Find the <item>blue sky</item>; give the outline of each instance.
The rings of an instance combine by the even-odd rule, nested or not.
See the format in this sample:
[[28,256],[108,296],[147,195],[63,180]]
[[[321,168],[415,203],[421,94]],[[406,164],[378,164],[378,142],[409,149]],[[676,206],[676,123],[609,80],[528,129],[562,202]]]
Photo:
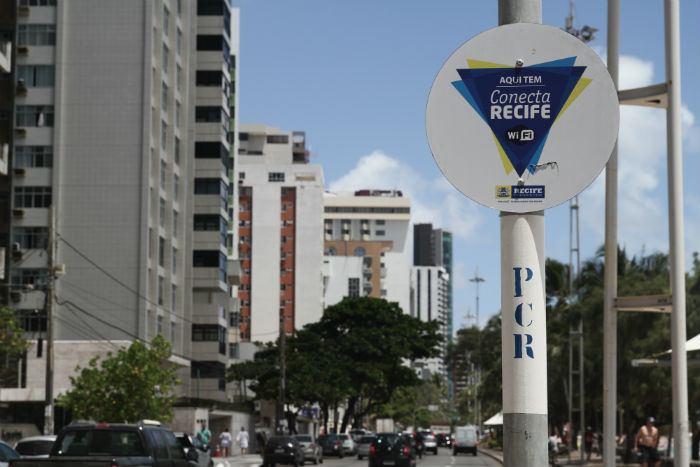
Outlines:
[[[430,152],[425,131],[425,107],[432,82],[445,60],[466,40],[497,25],[497,0],[356,0],[352,2],[329,0],[232,0],[241,12],[239,111],[241,123],[264,123],[287,130],[305,130],[314,163],[322,164],[327,188],[342,191],[363,188],[398,188],[412,198],[413,222],[432,222],[435,227],[454,231],[454,329],[475,323],[464,316],[475,311],[476,286],[468,280],[477,268],[486,281],[480,285],[480,324],[500,311],[499,214],[464,197],[443,178]],[[622,107],[619,146],[619,241],[630,255],[668,250],[665,110],[635,107]],[[685,234],[686,268],[694,251],[700,250],[700,219],[698,102],[700,26],[698,2],[681,0],[681,26]],[[663,1],[657,0],[621,0],[620,89],[625,89],[664,82]],[[582,262],[590,258],[604,242],[604,173],[580,197]],[[569,203],[545,211],[547,256],[568,263],[569,259]],[[588,25],[599,29],[590,45],[604,58],[606,50],[607,2],[603,0],[577,0],[575,26]],[[543,23],[562,28],[569,13],[569,0],[543,0]]]

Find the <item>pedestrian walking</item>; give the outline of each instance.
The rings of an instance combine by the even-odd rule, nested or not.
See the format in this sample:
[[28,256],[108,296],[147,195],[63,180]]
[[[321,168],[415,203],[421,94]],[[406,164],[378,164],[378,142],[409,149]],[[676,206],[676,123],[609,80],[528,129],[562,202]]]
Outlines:
[[659,436],[658,429],[654,425],[655,421],[654,417],[649,417],[645,425],[640,428],[635,438],[635,450],[641,448],[642,458],[642,466],[648,467],[652,461],[654,466],[655,467],[661,466],[661,461],[658,454],[657,448]]
[[204,421],[201,425],[201,429],[197,432],[196,436],[202,443],[205,447],[208,447],[212,435],[210,430],[207,427],[205,422]]
[[220,445],[222,450],[222,457],[229,457],[229,448],[231,444],[232,438],[231,434],[228,428],[225,428],[223,432],[219,436]]
[[588,425],[584,434],[584,445],[586,456],[587,461],[590,461],[594,440],[594,434],[591,427]]
[[237,436],[237,441],[240,447],[241,451],[241,456],[245,456],[247,448],[248,448],[249,436],[248,432],[245,429],[245,427],[241,427],[241,430]]

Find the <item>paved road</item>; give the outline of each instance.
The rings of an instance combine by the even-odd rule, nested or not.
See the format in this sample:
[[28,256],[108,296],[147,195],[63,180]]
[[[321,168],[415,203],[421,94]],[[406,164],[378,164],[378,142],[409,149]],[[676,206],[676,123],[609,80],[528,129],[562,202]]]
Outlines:
[[[430,453],[423,455],[422,459],[417,459],[417,467],[486,467],[500,466],[500,464],[487,456],[481,454],[474,456],[471,454],[459,454],[456,456],[452,456],[452,450],[445,448],[439,448],[437,456]],[[331,457],[325,457],[323,467],[367,467],[368,463],[366,459],[358,460],[356,456],[352,457],[347,456],[342,459]]]

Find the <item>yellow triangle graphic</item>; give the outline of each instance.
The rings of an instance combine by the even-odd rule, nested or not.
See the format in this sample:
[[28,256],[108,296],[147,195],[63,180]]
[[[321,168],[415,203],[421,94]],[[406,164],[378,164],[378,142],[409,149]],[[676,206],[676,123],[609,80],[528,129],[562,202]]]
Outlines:
[[561,114],[562,115],[565,111],[581,93],[590,83],[593,80],[589,78],[580,78],[564,105],[555,119],[555,122]]
[[492,131],[493,138],[498,149],[500,158],[501,158],[506,174],[509,174],[514,168],[511,162],[507,156],[496,136]]
[[470,59],[467,59],[468,66],[472,69],[485,68],[512,68],[512,66],[483,61]]

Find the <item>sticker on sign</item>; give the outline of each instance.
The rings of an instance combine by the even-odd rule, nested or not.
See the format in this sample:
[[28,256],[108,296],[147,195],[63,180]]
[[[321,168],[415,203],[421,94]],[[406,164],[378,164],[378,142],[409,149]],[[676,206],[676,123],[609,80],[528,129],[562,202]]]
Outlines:
[[550,208],[569,200],[588,186],[604,168],[616,141],[619,122],[619,107],[616,90],[605,66],[595,52],[577,38],[557,28],[538,24],[518,23],[498,27],[484,32],[469,40],[450,56],[437,75],[429,95],[426,114],[427,136],[434,158],[447,179],[465,195],[485,206],[504,211],[527,212]]

